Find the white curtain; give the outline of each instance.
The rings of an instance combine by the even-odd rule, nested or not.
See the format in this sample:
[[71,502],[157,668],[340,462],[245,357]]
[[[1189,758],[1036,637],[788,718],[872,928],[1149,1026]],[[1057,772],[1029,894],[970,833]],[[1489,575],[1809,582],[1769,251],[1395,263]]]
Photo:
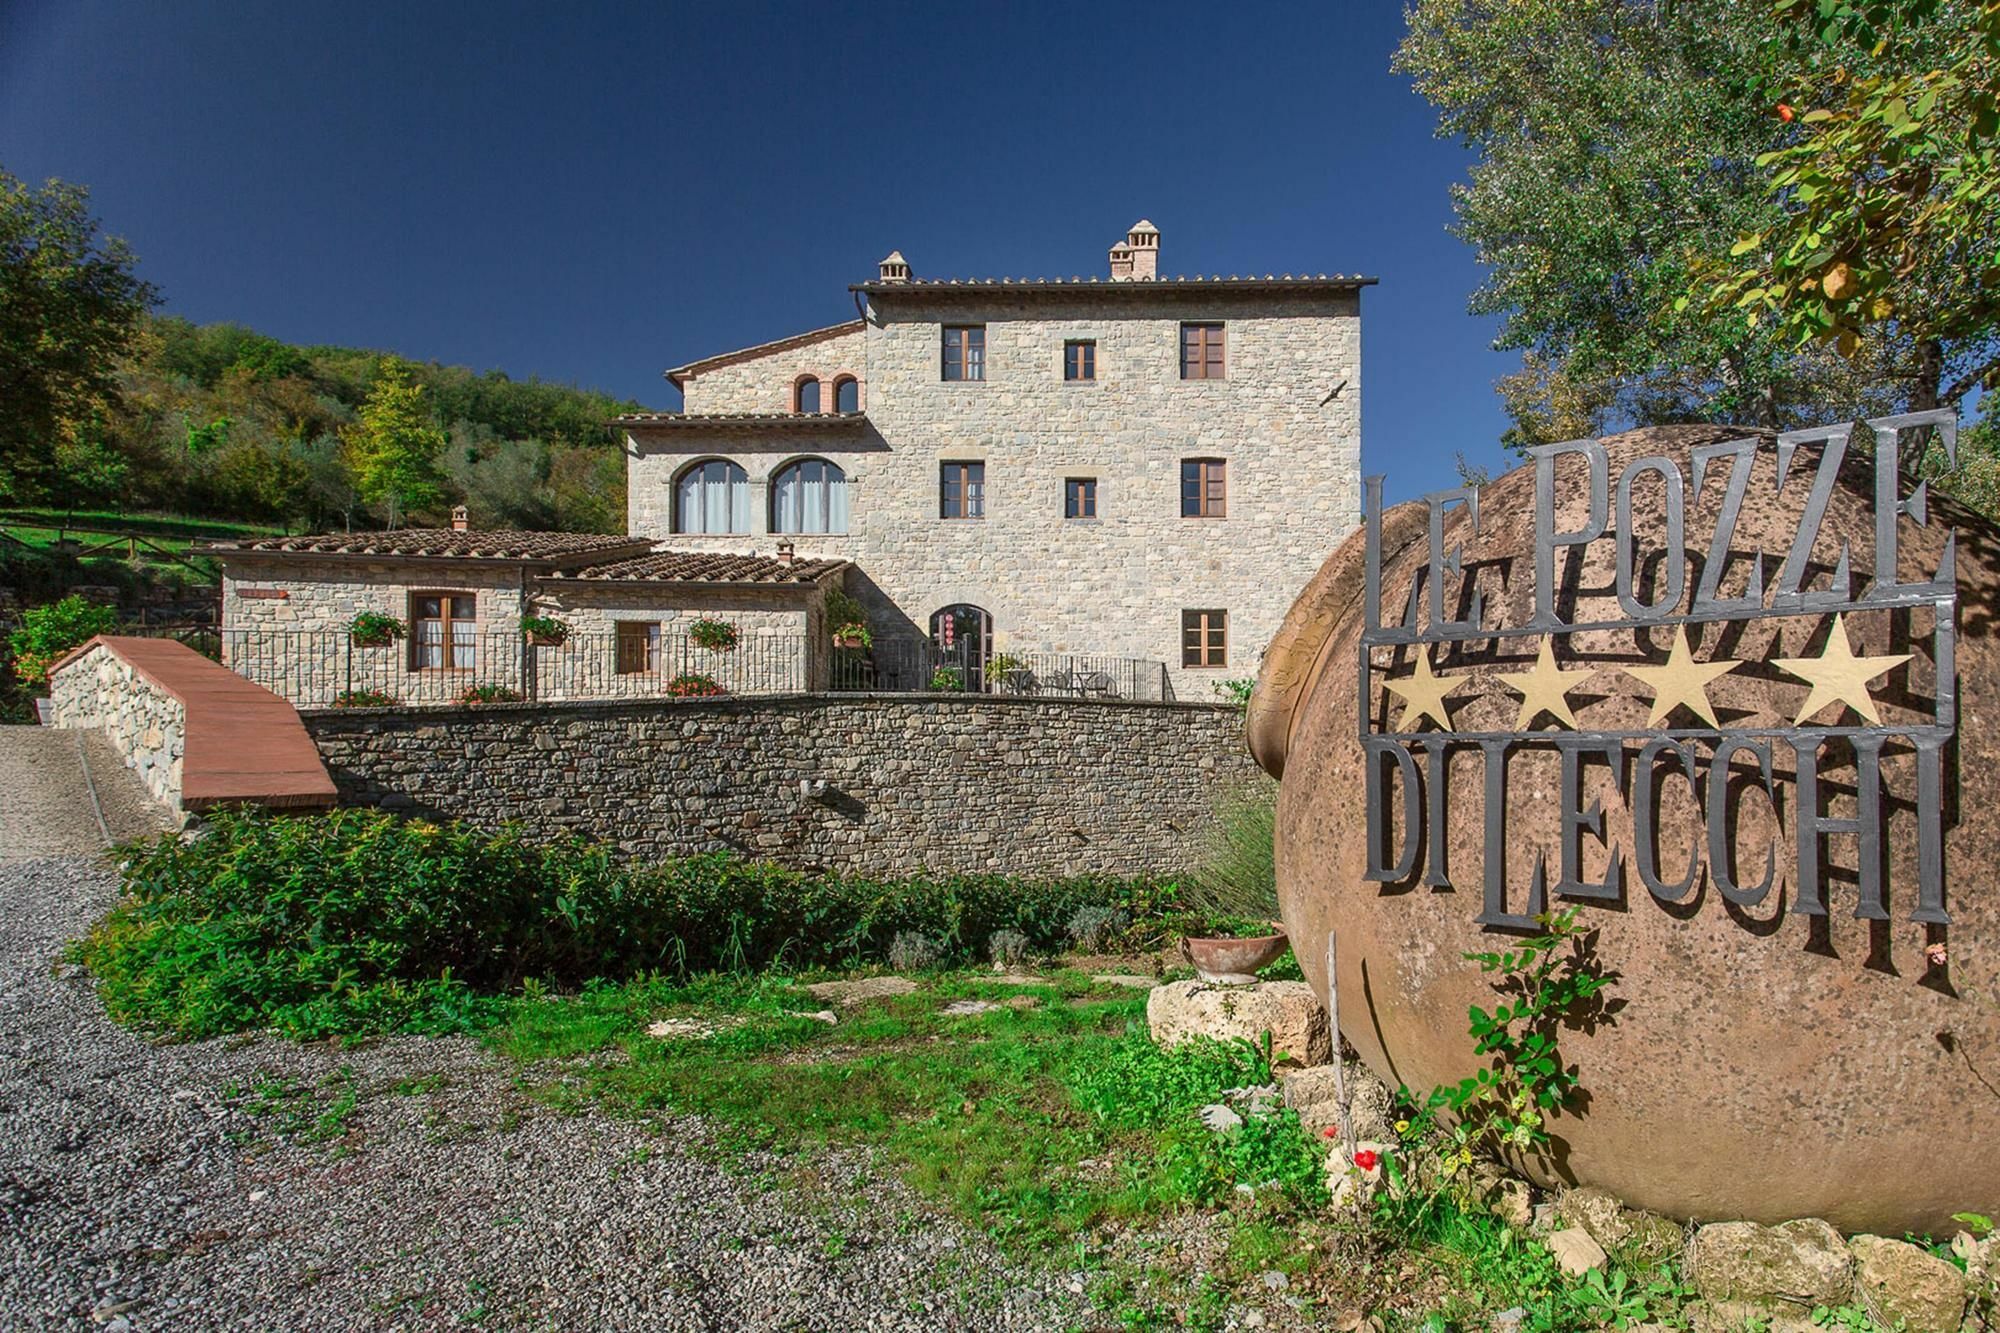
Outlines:
[[747,473],[738,465],[722,460],[711,460],[691,467],[681,475],[676,500],[676,531],[686,533],[747,533],[750,529],[750,503]]
[[843,470],[826,460],[808,459],[790,465],[779,472],[774,480],[774,508],[775,530],[784,533],[846,533],[848,526],[848,503]]

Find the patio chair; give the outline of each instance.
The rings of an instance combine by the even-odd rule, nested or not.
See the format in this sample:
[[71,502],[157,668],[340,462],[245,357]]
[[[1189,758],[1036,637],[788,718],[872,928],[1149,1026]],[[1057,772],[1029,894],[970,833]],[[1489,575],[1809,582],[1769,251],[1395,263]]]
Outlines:
[[1115,698],[1120,696],[1114,680],[1107,672],[1090,672],[1081,676],[1077,685],[1077,692],[1084,697]]

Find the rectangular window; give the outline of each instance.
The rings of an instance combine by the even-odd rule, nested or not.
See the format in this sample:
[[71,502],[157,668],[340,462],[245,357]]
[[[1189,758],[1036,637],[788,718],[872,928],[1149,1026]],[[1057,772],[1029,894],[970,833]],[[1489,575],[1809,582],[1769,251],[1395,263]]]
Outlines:
[[1097,517],[1096,478],[1070,478],[1065,480],[1065,519],[1093,519]]
[[1221,667],[1226,665],[1227,611],[1219,609],[1201,609],[1182,611],[1183,667]]
[[1064,377],[1066,381],[1095,381],[1095,342],[1091,340],[1075,340],[1064,343]]
[[941,464],[940,481],[940,516],[947,519],[980,519],[984,517],[984,463],[980,461],[946,461]]
[[411,596],[411,665],[413,669],[467,670],[476,667],[476,597],[470,594],[423,593]]
[[1224,326],[1220,323],[1183,323],[1181,327],[1181,379],[1224,379]]
[[1224,517],[1226,512],[1226,466],[1224,460],[1206,459],[1192,459],[1181,462],[1181,514],[1185,517]]
[[657,622],[618,621],[616,625],[616,671],[620,674],[657,673],[659,669],[661,638],[661,625]]
[[942,358],[942,378],[946,381],[984,381],[985,326],[981,325],[965,326],[944,326],[943,331]]

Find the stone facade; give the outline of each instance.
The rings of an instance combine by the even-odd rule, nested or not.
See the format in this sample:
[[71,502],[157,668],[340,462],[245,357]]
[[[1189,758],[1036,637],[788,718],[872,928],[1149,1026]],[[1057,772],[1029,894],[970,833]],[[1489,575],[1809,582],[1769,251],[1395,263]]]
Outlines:
[[[1256,779],[1241,738],[1241,715],[1222,707],[946,696],[856,695],[319,712],[304,719],[345,801],[494,825],[518,821],[537,834],[577,833],[649,858],[723,849],[793,864],[872,873],[956,872],[1178,874],[1196,857],[1217,794]],[[823,782],[825,789],[805,795],[799,784]]]
[[[794,692],[827,688],[829,655],[823,606],[828,587],[810,584],[674,587],[660,584],[543,577],[514,564],[435,559],[333,560],[231,553],[225,563],[223,661],[240,674],[306,708],[331,706],[341,695],[359,691],[404,703],[448,703],[469,686],[494,685],[537,699],[656,697],[677,676],[703,674],[732,692]],[[412,598],[436,592],[474,596],[474,666],[458,670],[419,669],[408,641],[374,649],[350,646],[346,628],[364,610],[410,620]],[[621,620],[661,625],[655,671],[622,672],[616,647]],[[734,651],[715,653],[690,642],[686,626],[705,616],[736,624],[742,639]],[[549,615],[571,625],[572,637],[560,647],[529,645],[519,630],[523,614]]]
[[[682,549],[771,550],[771,477],[798,457],[825,457],[846,473],[850,515],[847,533],[796,537],[802,555],[850,558],[858,568],[849,585],[867,606],[879,639],[928,635],[933,612],[961,603],[991,614],[996,652],[1092,654],[1167,662],[1178,698],[1206,701],[1221,680],[1251,675],[1297,590],[1359,520],[1360,390],[1359,283],[1255,287],[1133,279],[1026,293],[920,284],[872,286],[863,328],[677,369],[688,415],[789,411],[798,375],[820,376],[830,411],[833,377],[854,372],[861,379],[866,428],[802,438],[797,431],[628,424],[628,529]],[[719,457],[741,464],[751,479],[751,532],[721,536],[674,533],[675,478],[692,460]],[[1228,611],[1229,649],[1222,667],[1183,667],[1181,613],[1192,608]],[[1227,474],[1226,517],[1181,517],[1181,463],[1188,459],[1221,459]],[[985,468],[985,518],[941,519],[939,466],[946,461],[979,461]],[[1180,341],[1183,322],[1220,322],[1226,330],[1226,378],[1181,379]],[[944,381],[940,370],[943,325],[985,326],[984,380]],[[1097,517],[1065,519],[1065,479],[1095,479]],[[1064,344],[1094,340],[1096,379],[1064,380]]]
[[51,677],[50,705],[53,725],[64,728],[101,728],[127,765],[137,773],[151,795],[169,809],[178,820],[182,815],[182,779],[187,717],[182,702],[101,643],[92,645],[66,662]]

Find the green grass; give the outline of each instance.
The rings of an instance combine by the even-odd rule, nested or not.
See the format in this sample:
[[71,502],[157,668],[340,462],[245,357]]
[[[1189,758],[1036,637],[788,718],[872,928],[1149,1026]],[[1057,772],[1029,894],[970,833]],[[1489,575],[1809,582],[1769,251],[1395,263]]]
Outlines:
[[102,510],[68,512],[58,509],[32,507],[0,509],[0,525],[24,540],[31,540],[29,534],[47,534],[46,544],[52,544],[58,529],[91,528],[138,536],[176,540],[208,540],[242,536],[281,535],[283,527],[167,513],[124,513]]

